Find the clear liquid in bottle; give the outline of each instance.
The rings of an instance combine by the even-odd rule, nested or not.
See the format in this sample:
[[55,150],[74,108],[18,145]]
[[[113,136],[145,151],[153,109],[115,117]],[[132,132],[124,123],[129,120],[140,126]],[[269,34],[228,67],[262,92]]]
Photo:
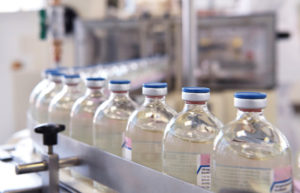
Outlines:
[[240,92],[235,94],[234,104],[238,109],[237,118],[225,126],[216,138],[214,146],[212,174],[213,174],[213,189],[215,193],[234,192],[261,192],[265,193],[269,192],[280,193],[292,193],[291,149],[285,137],[278,129],[273,127],[265,118],[262,110],[266,105],[266,94],[253,92]]
[[38,124],[40,123],[44,123],[48,122],[48,110],[50,103],[55,96],[62,90],[62,76],[64,75],[58,72],[52,72],[49,76],[49,80],[51,81],[45,90],[42,91],[37,98],[37,100],[35,106],[36,114],[35,112],[36,118],[36,120]]
[[44,71],[43,72],[41,76],[42,76],[42,80],[35,86],[30,95],[29,102],[29,113],[32,120],[32,121],[36,121],[36,110],[35,106],[38,98],[42,91],[46,89],[49,85],[52,82],[49,80],[49,76],[51,72],[55,72],[57,70],[53,69],[48,69]]
[[211,184],[210,159],[213,149],[213,142],[219,131],[222,126],[222,124],[215,116],[211,114],[207,107],[207,101],[210,95],[208,88],[198,87],[184,87],[182,90],[182,99],[186,102],[183,111],[181,112],[169,122],[165,131],[163,143],[163,172],[167,174],[193,184],[197,185],[210,191]]
[[103,150],[114,154],[122,157],[122,146],[123,136],[126,129],[127,122],[129,117],[137,108],[137,104],[129,97],[130,81],[126,80],[111,80],[109,84],[109,89],[111,92],[109,99],[106,101],[98,108],[94,118],[93,124],[94,136],[94,145],[99,148]]
[[69,132],[70,117],[71,109],[73,105],[78,98],[82,96],[82,90],[80,90],[79,84],[80,80],[80,76],[77,74],[73,75],[65,75],[63,80],[64,82],[64,86],[62,90],[52,99],[50,104],[49,107],[48,121],[53,123],[62,124],[66,126],[66,128],[63,134],[69,135],[70,130]]
[[162,144],[163,134],[168,123],[177,113],[165,103],[165,96],[167,93],[167,83],[149,83],[143,85],[143,93],[146,97],[143,105],[130,116],[127,126],[124,139],[123,146],[122,154],[124,158],[132,160],[138,163],[156,170],[162,171]]
[[102,93],[102,89],[105,83],[105,78],[86,78],[86,85],[87,89],[85,95],[79,98],[74,104],[71,111],[70,129],[71,131],[70,136],[75,139],[91,145],[93,144],[93,132],[92,128],[93,124],[93,118],[97,109],[106,99]]

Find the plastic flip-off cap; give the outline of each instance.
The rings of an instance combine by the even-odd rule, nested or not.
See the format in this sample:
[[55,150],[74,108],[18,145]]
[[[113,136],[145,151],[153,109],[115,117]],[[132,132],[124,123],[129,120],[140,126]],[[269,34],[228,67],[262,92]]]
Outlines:
[[53,77],[61,77],[65,74],[58,72],[60,71],[55,70],[54,71],[50,71],[49,74]]
[[109,89],[112,91],[128,91],[130,88],[130,81],[128,80],[111,80],[109,83]]
[[265,108],[267,104],[267,99],[266,101],[267,96],[265,93],[255,92],[236,92],[234,96],[234,106],[238,108],[253,109],[258,109]]
[[63,74],[57,71],[51,71],[49,75],[49,79],[52,81],[59,82],[61,82],[62,79],[61,79],[63,75]]
[[78,84],[80,81],[80,75],[78,74],[73,74],[69,75],[68,74],[64,75],[64,80],[65,84],[72,84],[70,85],[75,84],[75,85]]
[[149,96],[163,96],[167,94],[167,83],[145,83],[144,82],[142,91],[144,95]]
[[205,101],[209,100],[210,96],[210,89],[205,87],[183,87],[182,90],[182,99],[188,101]]
[[48,123],[39,125],[35,128],[35,132],[38,133],[43,134],[43,144],[49,146],[56,145],[57,143],[57,134],[60,132],[65,130],[65,126],[60,124],[55,124]]
[[45,70],[44,69],[44,73],[47,75],[48,75],[54,72],[57,72],[57,70],[53,68],[49,68]]
[[105,78],[99,77],[89,77],[87,78],[86,79],[86,86],[89,88],[100,88],[104,86],[105,84]]

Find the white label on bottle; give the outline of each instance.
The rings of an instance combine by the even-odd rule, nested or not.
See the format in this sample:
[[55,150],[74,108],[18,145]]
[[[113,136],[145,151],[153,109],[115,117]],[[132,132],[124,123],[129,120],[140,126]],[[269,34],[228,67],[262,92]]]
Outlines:
[[210,163],[210,154],[201,154],[197,156],[197,185],[205,189],[210,189],[211,184],[211,180]]
[[196,172],[197,170],[197,159],[200,155],[196,153],[184,152],[176,152],[164,151],[163,158],[163,171],[167,174],[193,184],[197,184],[197,176]]
[[162,170],[162,148],[161,141],[138,141],[132,140],[133,153],[132,158],[133,161],[140,164],[153,169],[160,171]]
[[125,159],[132,160],[132,140],[129,138],[125,136],[124,135],[122,146],[122,154]]
[[273,170],[273,182],[271,186],[270,191],[272,193],[291,193],[292,191],[292,170],[291,166],[286,166],[288,167],[277,168]]
[[291,171],[290,166],[282,168],[270,169],[272,168],[265,168],[243,167],[222,165],[216,164],[217,175],[215,181],[216,185],[219,187],[217,192],[222,192],[222,191],[226,192],[231,190],[233,192],[240,191],[259,192],[282,193],[292,193],[292,182]]

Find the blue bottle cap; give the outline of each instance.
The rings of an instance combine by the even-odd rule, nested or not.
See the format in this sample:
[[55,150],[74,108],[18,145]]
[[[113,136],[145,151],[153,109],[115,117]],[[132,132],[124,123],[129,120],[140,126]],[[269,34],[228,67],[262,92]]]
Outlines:
[[265,93],[255,92],[236,92],[234,95],[234,106],[241,109],[261,109],[266,107],[267,103],[267,98],[266,100],[267,95]]
[[210,89],[205,87],[183,87],[182,90],[182,99],[186,101],[194,101],[196,102],[205,101],[209,100],[210,96]]
[[106,78],[98,77],[89,77],[85,79],[88,81],[104,81],[105,79]]
[[142,91],[144,95],[149,96],[163,96],[167,94],[167,83],[145,83],[144,82]]
[[63,76],[64,74],[57,71],[51,71],[50,74],[52,76]]
[[167,88],[167,83],[144,83],[143,86],[145,88]]
[[264,93],[256,92],[236,92],[234,95],[235,98],[244,99],[264,99],[268,96]]
[[128,80],[110,80],[110,84],[130,84],[130,81]]
[[80,75],[78,74],[70,74],[72,75],[68,74],[65,74],[64,77],[66,79],[73,79],[80,78]]
[[205,87],[183,87],[182,90],[182,92],[191,93],[209,93],[210,91],[210,89]]
[[128,80],[111,80],[109,84],[109,89],[112,91],[126,91],[130,90],[130,81]]
[[43,73],[47,74],[47,75],[52,73],[53,72],[57,72],[57,70],[52,68],[49,68],[43,71],[45,72]]

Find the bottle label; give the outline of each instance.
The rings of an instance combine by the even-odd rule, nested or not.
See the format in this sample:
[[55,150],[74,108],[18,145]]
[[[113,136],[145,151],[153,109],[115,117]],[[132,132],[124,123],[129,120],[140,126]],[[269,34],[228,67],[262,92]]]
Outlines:
[[209,190],[211,185],[211,180],[210,163],[210,154],[201,154],[197,156],[197,185],[198,185],[203,188]]
[[122,154],[125,159],[132,160],[132,140],[124,135],[123,140],[124,138],[122,145]]
[[123,133],[119,132],[109,132],[111,133],[104,132],[100,132],[102,133],[98,133],[95,140],[94,141],[97,147],[98,147],[103,150],[119,156],[122,156],[122,151],[121,147],[122,143],[122,139]]
[[162,146],[161,141],[137,141],[133,140],[132,142],[133,148],[132,152],[133,152],[132,160],[140,164],[153,169],[160,171],[162,170]]
[[293,182],[294,193],[300,193],[300,181],[296,179],[294,179]]
[[286,166],[288,167],[277,168],[273,170],[273,182],[271,186],[270,191],[272,193],[287,193],[292,192],[292,170],[291,166]]
[[217,164],[216,167],[216,171],[218,171],[216,175],[215,184],[218,188],[218,192],[226,191],[230,190],[234,192],[235,191],[263,192],[278,193],[292,193],[292,176],[291,167],[289,166],[282,168],[277,168],[273,169],[269,168],[242,167],[236,166],[221,165]]
[[163,171],[167,174],[193,184],[197,184],[197,176],[196,172],[198,168],[197,167],[197,163],[198,163],[197,159],[200,155],[198,153],[184,152],[174,152],[165,150],[163,154]]

